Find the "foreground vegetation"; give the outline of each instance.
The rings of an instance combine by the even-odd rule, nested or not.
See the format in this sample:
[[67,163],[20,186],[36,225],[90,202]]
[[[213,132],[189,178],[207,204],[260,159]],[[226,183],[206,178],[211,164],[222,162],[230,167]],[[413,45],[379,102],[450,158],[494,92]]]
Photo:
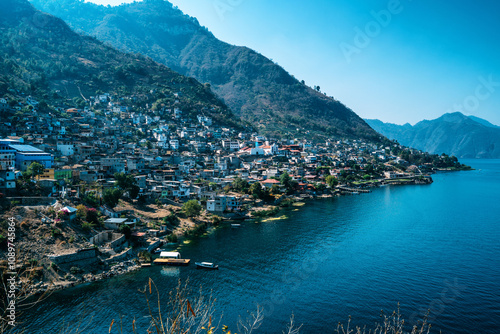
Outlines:
[[[204,292],[202,288],[197,291],[192,290],[192,284],[188,281],[183,282],[179,280],[177,287],[168,293],[168,297],[162,299],[159,290],[154,281],[150,278],[144,288],[138,291],[145,296],[143,300],[145,311],[150,319],[147,328],[140,328],[135,319],[110,319],[109,328],[105,329],[107,333],[146,333],[150,334],[199,333],[216,334],[214,333],[237,334],[259,333],[259,329],[266,331],[262,326],[265,317],[265,311],[263,307],[259,306],[245,318],[240,317],[235,328],[231,328],[224,324],[223,316],[216,310],[216,299],[211,295]],[[333,333],[340,334],[430,334],[432,325],[428,323],[426,315],[417,325],[408,325],[402,316],[398,305],[397,310],[389,315],[381,314],[381,322],[373,328],[353,326],[350,315],[346,324],[339,322]],[[17,327],[9,326],[6,307],[6,287],[5,283],[1,293],[2,301],[2,320],[0,328],[0,333],[25,333],[19,328],[23,325],[18,323]],[[59,333],[71,334],[75,333],[93,333],[97,330],[91,320],[88,324],[62,324]],[[295,334],[308,331],[307,327],[296,323],[294,315],[292,315],[288,324],[282,333]],[[30,302],[26,302],[26,295],[23,291],[19,291],[16,301],[20,308],[26,308],[43,301],[43,296]],[[5,273],[2,273],[2,281],[5,282]]]

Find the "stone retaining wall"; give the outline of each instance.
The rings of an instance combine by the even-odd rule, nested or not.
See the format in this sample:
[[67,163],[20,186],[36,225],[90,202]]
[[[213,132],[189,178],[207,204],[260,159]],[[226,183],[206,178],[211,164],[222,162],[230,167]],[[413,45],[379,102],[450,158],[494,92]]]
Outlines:
[[76,252],[67,254],[59,255],[49,255],[48,258],[57,265],[66,264],[77,262],[81,264],[85,264],[92,263],[98,260],[97,256],[98,250],[94,248],[90,248],[88,249],[82,249]]

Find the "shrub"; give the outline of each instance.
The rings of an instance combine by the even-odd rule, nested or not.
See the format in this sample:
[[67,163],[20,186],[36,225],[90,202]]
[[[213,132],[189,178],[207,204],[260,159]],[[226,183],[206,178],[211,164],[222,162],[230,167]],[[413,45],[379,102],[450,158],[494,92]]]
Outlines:
[[83,222],[81,226],[84,231],[89,232],[94,226],[94,224],[87,222]]
[[166,224],[171,225],[176,225],[179,221],[179,219],[175,213],[170,213],[169,215],[163,218],[163,220]]
[[78,267],[74,266],[70,268],[71,275],[72,274],[74,275],[77,274],[82,270]]
[[173,234],[168,235],[166,238],[168,242],[172,243],[176,243],[178,242],[178,238],[176,234],[172,233]]
[[87,210],[88,210],[86,206],[82,204],[81,204],[76,207],[77,211],[76,216],[79,220],[83,220],[87,218]]
[[58,236],[62,235],[62,234],[61,230],[57,229],[52,229],[51,234],[54,238],[58,237]]
[[276,214],[279,210],[279,208],[277,207],[273,207],[273,208],[266,210],[253,211],[252,214],[252,216],[259,217],[265,217],[270,216]]

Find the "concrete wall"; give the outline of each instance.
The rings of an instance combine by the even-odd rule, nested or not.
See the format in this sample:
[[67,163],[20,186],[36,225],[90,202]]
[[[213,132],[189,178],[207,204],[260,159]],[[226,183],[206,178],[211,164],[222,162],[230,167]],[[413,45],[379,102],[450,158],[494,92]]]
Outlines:
[[98,260],[97,256],[98,250],[94,248],[87,249],[83,249],[76,252],[67,254],[59,255],[49,255],[48,257],[50,260],[58,265],[62,264],[81,263],[92,263]]
[[108,264],[115,262],[118,262],[128,258],[129,257],[134,256],[134,253],[132,249],[129,249],[119,254],[113,256],[108,259],[104,260],[105,263]]
[[52,205],[56,202],[56,198],[52,197],[8,197],[6,198],[12,201],[18,201],[23,205],[33,206],[36,205]]
[[114,250],[116,251],[118,249],[127,242],[125,237],[123,234],[122,236],[115,240],[110,243],[110,247]]
[[104,231],[90,238],[90,242],[94,244],[95,245],[101,245],[109,242],[109,246],[114,250],[116,251],[123,248],[122,246],[127,242],[124,235],[123,235],[119,233],[115,233],[112,231]]

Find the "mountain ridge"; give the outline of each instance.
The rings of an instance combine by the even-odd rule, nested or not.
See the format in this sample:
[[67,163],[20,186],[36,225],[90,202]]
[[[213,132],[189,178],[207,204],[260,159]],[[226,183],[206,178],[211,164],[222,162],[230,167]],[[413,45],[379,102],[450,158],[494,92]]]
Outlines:
[[182,74],[195,77],[200,81],[209,83],[214,91],[230,106],[234,113],[259,130],[278,135],[294,135],[314,132],[329,136],[360,138],[378,141],[383,139],[350,109],[338,101],[328,97],[298,81],[285,70],[262,55],[246,47],[234,46],[216,39],[214,35],[199,24],[196,19],[184,14],[170,3],[163,0],[148,0],[112,7],[106,7],[75,0],[31,0],[35,6],[67,21],[75,30],[84,32],[123,50],[145,54],[155,60],[163,63]]
[[409,124],[401,125],[386,123],[379,120],[364,119],[373,128],[390,139],[397,140],[400,144],[429,152],[435,154],[445,153],[460,158],[500,158],[500,128],[485,120],[475,117],[466,116],[459,112],[445,114],[438,118],[433,120],[424,120],[417,123],[413,126]]
[[10,88],[45,100],[58,101],[74,100],[76,105],[78,99],[83,99],[100,91],[123,95],[138,94],[147,97],[147,103],[173,103],[175,93],[181,93],[184,100],[183,109],[188,114],[196,113],[202,109],[211,111],[211,115],[217,121],[226,121],[232,124],[238,124],[232,117],[231,111],[208,87],[201,84],[194,79],[183,76],[145,56],[124,53],[91,37],[81,35],[75,32],[61,19],[37,10],[26,0],[5,0],[0,23],[0,84],[0,94],[7,94]]

